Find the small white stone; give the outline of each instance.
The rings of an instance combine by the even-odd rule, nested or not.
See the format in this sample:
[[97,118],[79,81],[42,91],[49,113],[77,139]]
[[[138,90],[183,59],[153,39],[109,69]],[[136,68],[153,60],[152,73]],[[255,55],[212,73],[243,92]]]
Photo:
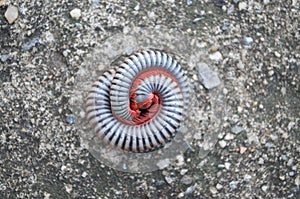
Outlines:
[[244,45],[249,46],[254,42],[252,41],[254,41],[252,37],[244,37],[243,40]]
[[198,78],[196,74],[193,74],[192,79],[196,81],[198,80]]
[[241,69],[241,70],[245,68],[245,67],[242,61],[239,61],[237,64],[237,68]]
[[209,189],[212,194],[214,195],[218,193],[218,191],[215,187],[211,186]]
[[247,7],[247,3],[243,2],[239,2],[238,7],[239,10],[242,11],[240,10],[245,10]]
[[177,197],[178,198],[183,198],[184,196],[184,192],[182,192],[178,194]]
[[235,134],[238,134],[244,130],[244,128],[240,126],[234,126],[231,128],[231,132]]
[[240,106],[238,106],[237,109],[238,113],[241,113],[243,110],[244,109]]
[[281,90],[282,95],[286,95],[286,88],[284,87],[282,87]]
[[270,70],[268,73],[269,76],[275,75],[273,74],[275,73],[274,70]]
[[177,161],[176,165],[180,167],[180,166],[184,165],[185,161],[184,163],[184,159],[183,155],[179,155],[176,157]]
[[229,187],[232,189],[236,189],[239,183],[238,181],[232,181],[229,183]]
[[223,90],[223,94],[226,95],[230,92],[225,88]]
[[139,11],[140,9],[140,4],[138,3],[134,8],[135,11]]
[[123,28],[123,32],[124,34],[128,34],[130,31],[130,27],[128,26],[124,26]]
[[67,193],[70,193],[72,190],[73,189],[72,185],[68,184],[66,184],[65,187]]
[[246,181],[250,181],[252,178],[252,176],[248,174],[245,174],[244,179]]
[[73,9],[70,13],[70,16],[74,19],[78,20],[81,16],[81,10],[78,8]]
[[67,57],[68,55],[68,50],[64,50],[62,54],[63,54],[64,57]]
[[220,184],[217,184],[216,186],[217,190],[220,190],[224,187]]
[[263,158],[259,158],[258,163],[258,164],[263,165],[264,163],[264,159]]
[[181,169],[180,173],[181,175],[185,175],[188,171],[188,169]]
[[222,54],[218,51],[215,52],[210,54],[209,57],[212,61],[213,60],[218,61],[223,59]]
[[88,175],[88,173],[84,171],[81,176],[84,178]]
[[229,170],[231,165],[229,162],[225,162],[224,165],[226,170]]
[[247,148],[242,146],[240,146],[239,151],[240,154],[242,154],[246,152]]
[[266,192],[267,192],[268,186],[267,185],[263,185],[262,188],[263,191]]
[[229,133],[225,135],[224,139],[227,140],[233,140],[234,139],[234,135],[230,133]]
[[67,167],[64,165],[61,166],[61,171],[65,172],[63,171],[65,171]]
[[50,198],[51,194],[47,192],[44,192],[44,199],[49,199]]
[[165,179],[168,184],[172,184],[173,183],[175,179],[169,176],[166,176]]
[[285,176],[284,175],[280,175],[279,178],[282,182],[283,181],[285,180]]
[[296,186],[299,186],[300,184],[300,176],[298,176],[295,178],[295,182],[294,182]]
[[275,51],[274,53],[275,57],[280,58],[281,56],[281,54],[279,52]]
[[18,17],[18,8],[16,7],[17,6],[9,5],[5,13],[5,17],[9,23],[10,24],[14,23],[14,22]]
[[221,141],[220,139],[219,144],[221,148],[225,148],[227,144],[226,141],[222,140]]
[[174,4],[175,2],[175,0],[167,0],[168,3]]
[[156,16],[155,12],[152,11],[148,13],[148,17],[151,18],[155,18]]
[[291,121],[290,123],[289,121],[288,127],[287,127],[289,131],[294,128],[294,126],[297,124],[295,122]]

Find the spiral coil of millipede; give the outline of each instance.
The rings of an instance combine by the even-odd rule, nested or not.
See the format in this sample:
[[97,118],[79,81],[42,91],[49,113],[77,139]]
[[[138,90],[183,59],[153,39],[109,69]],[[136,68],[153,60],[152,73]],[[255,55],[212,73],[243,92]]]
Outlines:
[[162,147],[174,137],[186,115],[188,103],[188,82],[183,70],[178,62],[166,53],[155,50],[147,50],[135,53],[124,59],[120,65],[103,73],[93,84],[86,98],[86,117],[88,121],[93,127],[97,135],[101,137],[106,143],[126,151],[137,152],[147,152],[156,150]]

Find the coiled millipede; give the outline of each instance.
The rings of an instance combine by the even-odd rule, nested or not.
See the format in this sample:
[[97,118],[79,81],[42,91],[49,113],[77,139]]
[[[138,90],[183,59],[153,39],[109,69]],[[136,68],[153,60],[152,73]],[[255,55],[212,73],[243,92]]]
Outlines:
[[133,54],[128,57],[117,67],[104,72],[93,84],[86,98],[86,117],[95,130],[97,135],[101,137],[105,142],[124,150],[134,152],[148,152],[158,149],[163,146],[173,138],[186,115],[188,102],[188,87],[187,78],[179,63],[169,55],[163,52],[152,50],[145,50]]

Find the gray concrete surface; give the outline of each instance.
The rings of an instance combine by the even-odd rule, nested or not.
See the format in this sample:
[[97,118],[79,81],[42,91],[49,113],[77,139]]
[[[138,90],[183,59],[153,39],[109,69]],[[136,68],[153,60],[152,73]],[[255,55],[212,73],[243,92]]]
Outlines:
[[[300,142],[299,125],[300,111],[299,68],[300,59],[299,35],[299,1],[239,0],[188,0],[180,1],[170,0],[160,1],[98,0],[24,1],[0,0],[0,171],[0,198],[246,198],[300,198]],[[208,53],[217,70],[219,78],[224,82],[227,106],[223,120],[223,128],[218,137],[218,142],[210,153],[204,158],[199,158],[197,139],[190,146],[194,149],[188,151],[174,164],[165,169],[148,173],[132,174],[114,170],[103,165],[81,146],[75,119],[69,101],[71,92],[76,81],[77,73],[84,60],[97,44],[103,42],[109,36],[126,31],[131,26],[159,28],[163,26],[194,37]],[[18,7],[18,18],[9,25],[5,13],[9,5]],[[195,67],[189,74],[197,80],[198,71]],[[205,89],[199,82],[196,87],[204,93]]]

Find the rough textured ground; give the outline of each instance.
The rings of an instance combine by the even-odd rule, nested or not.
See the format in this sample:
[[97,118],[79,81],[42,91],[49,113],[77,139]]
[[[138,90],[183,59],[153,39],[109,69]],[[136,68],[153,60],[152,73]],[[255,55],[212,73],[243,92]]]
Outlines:
[[[159,1],[152,0],[148,2],[111,0],[103,2],[99,0],[23,1],[0,0],[0,169],[0,198],[213,198],[300,198],[300,134],[299,130],[300,114],[300,92],[299,88],[300,68],[299,1],[295,0],[284,1],[254,0],[199,0],[177,1],[173,0]],[[195,150],[186,152],[180,162],[161,171],[139,174],[129,174],[113,170],[102,165],[86,150],[81,147],[74,117],[69,102],[69,94],[76,79],[76,73],[86,56],[98,42],[133,25],[143,27],[155,27],[164,26],[190,35],[199,40],[211,55],[222,55],[213,58],[219,74],[225,85],[226,101],[227,107],[222,131],[219,135],[219,140],[212,152],[204,159],[198,158],[197,145],[193,143]],[[10,4],[19,7],[19,18],[12,24],[7,23],[4,14]],[[70,17],[70,11],[75,8],[81,9],[81,15],[78,19]]]

